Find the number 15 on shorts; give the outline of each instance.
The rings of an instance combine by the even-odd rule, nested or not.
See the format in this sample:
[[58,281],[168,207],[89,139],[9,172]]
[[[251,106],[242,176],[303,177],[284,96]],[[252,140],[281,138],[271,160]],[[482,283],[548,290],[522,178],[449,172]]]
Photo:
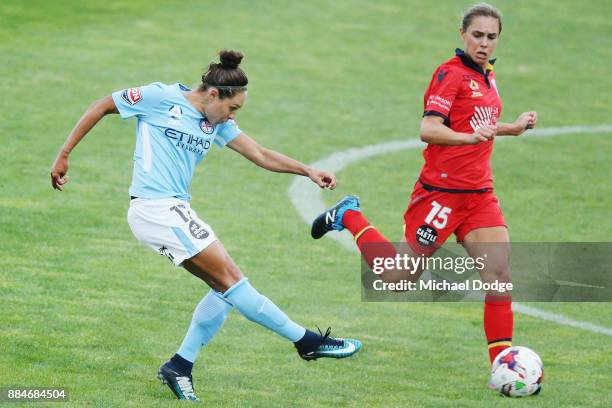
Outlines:
[[425,222],[434,226],[439,229],[443,229],[446,225],[448,221],[448,215],[452,212],[451,208],[442,206],[435,201],[431,202],[432,208],[425,219]]

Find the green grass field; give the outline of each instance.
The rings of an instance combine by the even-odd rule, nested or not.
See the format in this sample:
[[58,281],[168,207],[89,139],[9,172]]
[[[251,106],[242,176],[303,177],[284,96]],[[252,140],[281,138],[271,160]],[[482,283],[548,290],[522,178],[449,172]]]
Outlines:
[[[203,283],[138,243],[126,223],[135,123],[108,116],[71,155],[70,183],[62,194],[51,190],[48,171],[61,144],[88,104],[118,89],[154,82],[197,84],[203,69],[221,48],[240,49],[245,55],[244,68],[249,75],[249,101],[238,117],[241,128],[265,145],[310,163],[339,150],[393,140],[417,138],[424,90],[435,67],[461,45],[457,33],[461,12],[470,2],[328,1],[283,2],[109,1],[104,2],[3,0],[0,4],[0,124],[2,176],[0,188],[0,387],[68,387],[71,401],[55,406],[148,407],[178,406],[167,388],[154,378],[159,365],[177,350],[197,302],[207,290]],[[214,149],[198,170],[191,189],[194,209],[211,225],[250,281],[297,321],[309,327],[332,325],[335,334],[355,336],[365,342],[362,352],[350,360],[307,363],[299,359],[290,344],[233,312],[217,338],[202,352],[194,370],[195,390],[208,406],[241,407],[456,407],[461,406],[610,407],[612,337],[515,314],[515,344],[533,347],[545,360],[546,378],[541,396],[523,400],[503,399],[487,389],[488,367],[480,304],[361,303],[359,257],[330,240],[314,241],[287,196],[292,177],[260,170],[231,151]],[[609,64],[612,56],[611,2],[544,1],[496,1],[505,17],[495,72],[504,104],[503,121],[512,121],[523,110],[538,110],[540,127],[611,124]],[[498,144],[494,156],[496,186],[514,242],[611,241],[611,134],[575,134],[549,138],[522,138]],[[352,191],[360,194],[366,214],[388,237],[400,237],[403,210],[422,161],[419,150],[401,151],[351,166],[339,173],[339,189],[324,194],[327,204]],[[612,328],[611,304],[535,304],[535,307]]]

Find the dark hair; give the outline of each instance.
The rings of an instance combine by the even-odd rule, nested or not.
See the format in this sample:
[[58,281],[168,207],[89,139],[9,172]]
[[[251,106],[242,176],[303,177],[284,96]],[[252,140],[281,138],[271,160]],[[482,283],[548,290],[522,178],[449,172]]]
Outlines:
[[219,89],[219,97],[222,99],[232,97],[238,93],[246,90],[246,86],[248,83],[248,79],[244,71],[239,66],[244,54],[237,51],[231,50],[223,50],[219,52],[220,60],[219,64],[214,62],[209,65],[207,70],[202,76],[202,83],[199,89],[204,91],[212,87]]
[[499,34],[502,30],[501,12],[493,6],[487,3],[478,3],[466,10],[463,16],[462,23],[462,28],[463,32],[466,32],[474,17],[482,16],[486,17],[490,17],[494,18],[498,20],[499,28]]

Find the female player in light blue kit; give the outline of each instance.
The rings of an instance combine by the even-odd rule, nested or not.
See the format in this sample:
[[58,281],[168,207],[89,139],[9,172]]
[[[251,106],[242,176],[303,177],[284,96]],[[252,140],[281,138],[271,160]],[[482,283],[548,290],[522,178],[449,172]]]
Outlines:
[[196,307],[191,324],[177,353],[159,369],[159,377],[179,399],[198,400],[194,393],[191,370],[200,349],[210,341],[223,325],[228,313],[234,306],[247,318],[292,341],[301,357],[308,360],[324,357],[341,358],[348,357],[359,351],[362,343],[353,339],[329,338],[329,330],[324,334],[316,334],[295,323],[270,300],[256,291],[233,261],[209,225],[202,221],[190,206],[188,191],[195,167],[209,151],[213,143],[221,147],[226,145],[266,170],[307,176],[321,188],[335,189],[336,180],[332,174],[308,167],[293,159],[263,147],[239,129],[234,120],[236,113],[245,103],[248,78],[239,65],[243,56],[240,52],[223,50],[220,54],[220,63],[211,63],[198,89],[191,90],[180,84],[168,85],[160,83],[118,91],[96,102],[86,111],[67,138],[51,169],[51,184],[60,191],[68,181],[68,156],[81,139],[107,114],[118,113],[124,118],[137,117],[133,178],[129,192],[131,197],[128,220],[132,232],[138,240],[206,282],[212,288]]

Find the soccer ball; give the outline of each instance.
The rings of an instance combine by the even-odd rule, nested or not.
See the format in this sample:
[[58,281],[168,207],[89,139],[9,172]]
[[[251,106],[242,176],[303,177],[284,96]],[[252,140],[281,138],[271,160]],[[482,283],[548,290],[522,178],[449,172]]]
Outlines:
[[540,393],[543,377],[543,363],[539,356],[532,350],[526,347],[516,346],[503,350],[495,359],[492,366],[492,371],[490,380],[488,384],[490,388],[495,390],[506,396],[513,397],[524,397]]

